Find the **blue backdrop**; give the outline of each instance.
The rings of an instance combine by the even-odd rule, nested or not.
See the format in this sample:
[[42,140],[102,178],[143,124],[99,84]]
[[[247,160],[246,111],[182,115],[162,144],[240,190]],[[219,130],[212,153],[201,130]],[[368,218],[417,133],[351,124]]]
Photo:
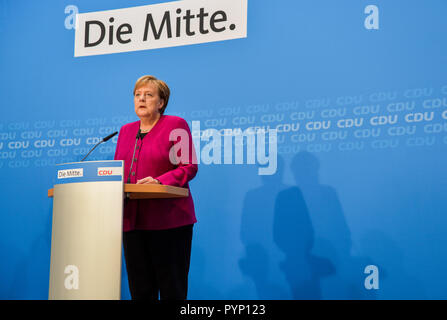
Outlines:
[[[274,176],[260,176],[254,165],[200,165],[198,174],[191,184],[197,215],[191,261],[189,299],[446,299],[447,183],[447,54],[445,38],[447,26],[445,1],[321,0],[248,1],[248,38],[153,50],[74,58],[74,30],[65,28],[66,6],[76,5],[80,13],[130,7],[161,2],[148,0],[76,0],[64,1],[0,0],[0,91],[2,110],[0,125],[1,214],[0,235],[0,299],[46,299],[48,295],[52,207],[47,191],[52,185],[53,164],[80,160],[98,139],[137,119],[133,110],[132,91],[136,78],[151,73],[169,84],[172,94],[166,113],[183,117],[189,122],[199,120],[202,129],[245,128],[254,126],[278,128],[278,169]],[[117,138],[95,150],[88,160],[112,159]],[[375,4],[379,11],[379,29],[367,29],[365,7]],[[368,266],[376,266],[378,288],[368,288]],[[126,275],[123,271],[122,299],[129,299]]]

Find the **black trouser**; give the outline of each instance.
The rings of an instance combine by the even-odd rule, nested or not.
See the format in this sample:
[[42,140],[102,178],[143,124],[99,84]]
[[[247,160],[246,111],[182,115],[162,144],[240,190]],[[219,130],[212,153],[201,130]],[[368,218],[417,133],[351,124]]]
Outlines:
[[133,300],[146,299],[157,300],[160,293],[160,299],[184,300],[187,298],[188,276],[190,261],[191,245],[193,229],[193,225],[189,225],[182,227],[164,230],[136,230],[123,233],[123,243],[130,291]]

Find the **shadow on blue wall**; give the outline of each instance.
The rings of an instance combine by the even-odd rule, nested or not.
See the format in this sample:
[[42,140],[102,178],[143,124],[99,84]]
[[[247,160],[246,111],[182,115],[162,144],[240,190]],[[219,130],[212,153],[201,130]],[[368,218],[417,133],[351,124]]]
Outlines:
[[278,169],[276,174],[271,176],[262,176],[262,186],[248,192],[244,200],[241,224],[241,240],[245,247],[245,256],[240,259],[239,264],[242,273],[253,281],[259,299],[375,299],[375,293],[364,288],[364,267],[372,262],[368,259],[351,255],[351,233],[345,220],[341,204],[334,188],[319,183],[319,161],[314,155],[307,152],[300,152],[293,157],[290,167],[296,183],[295,187],[283,185],[284,161],[280,156],[278,160]]
[[277,194],[286,187],[282,182],[282,177],[284,169],[284,160],[279,156],[276,175],[262,176],[262,186],[258,188],[248,191],[244,199],[241,220],[241,230],[240,234],[241,240],[245,248],[245,256],[239,260],[239,266],[243,275],[252,279],[255,287],[258,299],[288,299],[290,295],[284,287],[280,272],[278,268],[277,263],[282,257],[281,253],[275,245],[272,232],[274,217],[274,204]]
[[[321,297],[325,299],[375,299],[376,293],[372,290],[366,290],[364,286],[365,275],[364,268],[372,263],[369,258],[355,257],[351,254],[352,245],[351,232],[348,227],[340,200],[335,189],[331,186],[321,184],[319,175],[320,169],[320,163],[316,155],[306,152],[301,152],[292,157],[291,169],[297,186],[296,197],[303,196],[305,205],[301,206],[307,208],[307,215],[302,214],[303,218],[294,220],[290,212],[278,222],[286,229],[287,220],[293,221],[293,225],[289,223],[290,234],[294,230],[309,233],[306,237],[307,242],[306,246],[297,246],[308,254],[308,264],[312,271],[309,276],[313,283],[320,283]],[[280,202],[279,213],[282,207],[287,212],[287,200]],[[297,224],[309,225],[305,230]],[[296,236],[290,240],[303,240]],[[318,297],[316,289],[312,297]],[[339,170],[339,168],[332,168],[332,170]],[[291,246],[287,250],[292,251]],[[281,228],[277,228],[279,233]]]
[[[312,252],[315,239],[315,233],[311,219],[309,210],[301,190],[298,186],[294,186],[280,192],[276,199],[274,209],[274,217],[273,234],[276,245],[286,254],[285,260],[280,263],[281,269],[286,278],[292,294],[292,299],[321,299],[321,278],[335,272],[334,267],[331,262],[327,259],[315,256]],[[295,178],[300,169],[306,172],[311,172],[312,167],[302,168],[299,162],[300,158],[300,154],[298,154],[298,164],[296,156],[292,163],[292,170]]]

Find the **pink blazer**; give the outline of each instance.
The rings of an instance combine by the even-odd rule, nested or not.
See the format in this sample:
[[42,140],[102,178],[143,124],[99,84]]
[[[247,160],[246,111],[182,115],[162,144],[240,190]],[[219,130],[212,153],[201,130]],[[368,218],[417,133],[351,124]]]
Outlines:
[[[192,159],[196,157],[189,126],[185,120],[176,116],[162,115],[150,132],[142,139],[138,139],[135,160],[130,177],[130,182],[135,184],[137,180],[150,176],[159,180],[162,184],[167,185],[189,188],[188,182],[195,177],[198,170],[197,164],[192,164]],[[125,200],[124,208],[123,231],[140,230],[158,230],[179,227],[197,222],[191,192],[189,189],[189,196],[182,198],[161,199]],[[137,134],[139,130],[140,120],[125,125],[120,129],[114,160],[124,160],[124,182],[127,183]],[[185,129],[188,133],[190,150],[189,163],[183,161],[176,165],[171,163],[169,156],[170,149],[174,145],[174,141],[169,141],[170,131],[178,128]]]

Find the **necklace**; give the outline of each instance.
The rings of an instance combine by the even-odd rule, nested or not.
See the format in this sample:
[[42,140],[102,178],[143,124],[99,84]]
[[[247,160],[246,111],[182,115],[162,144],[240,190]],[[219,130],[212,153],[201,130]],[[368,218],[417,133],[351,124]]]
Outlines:
[[153,127],[157,124],[160,119],[160,116],[155,122],[149,129],[144,129],[146,130],[141,129],[141,120],[140,123],[140,132],[143,133],[147,133],[151,131]]

